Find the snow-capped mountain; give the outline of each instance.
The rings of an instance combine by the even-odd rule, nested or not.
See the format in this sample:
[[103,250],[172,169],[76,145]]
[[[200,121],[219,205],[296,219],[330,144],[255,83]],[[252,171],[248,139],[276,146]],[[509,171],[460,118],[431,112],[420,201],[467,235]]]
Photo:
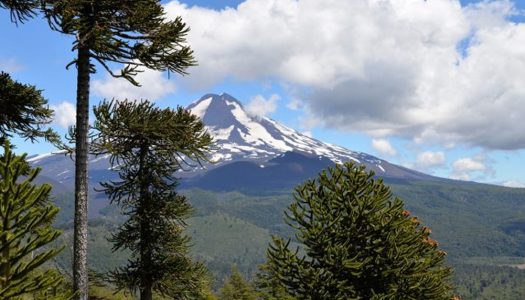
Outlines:
[[319,141],[285,126],[267,117],[252,116],[247,113],[240,102],[228,94],[224,93],[220,95],[212,94],[206,95],[188,107],[193,113],[201,118],[207,126],[208,131],[213,135],[219,149],[213,156],[214,160],[221,162],[242,159],[266,159],[275,157],[280,154],[291,151],[297,151],[326,157],[335,162],[341,162],[349,160],[359,162],[369,156],[325,143]]
[[370,169],[374,170],[378,176],[412,178],[426,178],[430,176],[395,165],[373,156],[361,152],[357,152],[338,146],[322,142],[299,132],[267,117],[259,117],[248,114],[239,101],[230,95],[224,93],[220,95],[214,94],[208,94],[191,104],[188,109],[201,118],[206,125],[208,130],[214,137],[218,149],[213,155],[213,160],[218,161],[217,167],[231,161],[247,160],[264,162],[288,152],[297,152],[309,156],[324,157],[335,163],[341,163],[347,161],[353,161],[357,163],[364,164]]
[[[287,164],[301,165],[303,171],[296,174],[298,179],[302,176],[311,176],[330,163],[339,163],[347,161],[352,161],[365,165],[379,176],[392,178],[415,179],[428,179],[433,177],[428,175],[391,164],[386,161],[364,153],[352,151],[341,147],[322,142],[310,137],[269,118],[253,116],[247,113],[240,102],[230,95],[224,93],[220,95],[214,94],[207,94],[187,107],[202,119],[206,125],[207,129],[214,137],[216,150],[212,155],[212,159],[215,163],[206,165],[204,170],[200,169],[193,172],[181,172],[181,177],[196,177],[191,180],[194,186],[199,186],[199,179],[205,181],[218,174],[236,172],[245,177],[247,172],[258,172],[271,178],[273,170],[283,170],[275,167]],[[41,175],[47,180],[65,187],[73,187],[74,181],[74,164],[71,158],[59,153],[38,155],[30,158],[29,162],[34,166],[38,166],[43,168]],[[117,175],[111,170],[107,156],[89,158],[89,178],[92,186],[96,186],[99,182],[113,178]],[[243,180],[230,175],[231,180]],[[247,170],[239,166],[251,166]],[[297,168],[288,168],[293,173]]]

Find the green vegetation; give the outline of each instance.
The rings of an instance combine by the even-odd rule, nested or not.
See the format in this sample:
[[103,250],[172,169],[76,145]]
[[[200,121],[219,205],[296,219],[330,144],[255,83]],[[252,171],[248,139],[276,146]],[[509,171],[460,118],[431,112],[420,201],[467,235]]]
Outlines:
[[258,294],[253,286],[245,280],[242,276],[238,271],[236,267],[232,267],[230,278],[227,278],[223,286],[219,291],[219,300],[258,300]]
[[452,270],[444,265],[445,251],[438,250],[437,242],[430,237],[430,228],[420,225],[420,221],[404,209],[403,202],[398,198],[394,198],[389,188],[380,180],[374,179],[374,172],[366,173],[364,166],[357,166],[352,163],[346,163],[322,171],[316,179],[309,180],[295,189],[294,200],[285,212],[285,222],[297,230],[295,237],[301,245],[301,250],[290,247],[290,240],[286,241],[282,238],[274,236],[267,253],[267,260],[260,278],[266,290],[272,292],[279,286],[285,289],[287,293],[301,299],[452,299],[452,289],[449,281]]
[[40,2],[39,0],[22,0],[18,1],[14,0],[0,0],[0,8],[6,9],[10,9],[11,21],[15,23],[23,22],[35,16],[36,15],[35,11],[38,9]]
[[[456,293],[464,299],[478,299],[465,293],[466,283],[462,278],[467,275],[479,281],[484,271],[478,266],[493,266],[503,276],[515,276],[510,273],[518,270],[502,266],[522,264],[525,260],[525,239],[519,230],[506,230],[509,220],[515,220],[524,211],[525,197],[525,189],[511,189],[479,184],[459,183],[450,181],[434,182],[419,182],[389,182],[394,194],[403,198],[407,209],[432,228],[434,238],[440,241],[440,246],[448,253],[447,262],[457,270],[453,275]],[[215,280],[213,286],[217,290],[229,275],[231,266],[235,264],[246,279],[253,280],[258,265],[264,262],[264,251],[271,235],[292,236],[294,231],[283,222],[283,212],[291,201],[291,191],[273,192],[263,196],[247,195],[238,192],[218,193],[195,189],[183,191],[195,208],[195,217],[189,219],[187,232],[193,238],[192,256],[205,263],[212,273]],[[99,237],[90,242],[90,247],[96,247],[97,253],[89,255],[89,263],[98,266],[116,266],[115,262],[124,262],[123,254],[111,254],[111,246],[105,239],[122,220],[117,208],[113,205],[103,209],[103,219],[90,221],[90,229]],[[54,201],[61,207],[66,204],[70,205],[72,195],[57,196]],[[63,219],[69,226],[61,226],[69,235],[71,223],[70,213],[64,212],[70,218],[62,217],[62,210],[56,221]],[[515,290],[511,285],[500,284],[501,292]],[[60,261],[69,253],[64,251],[60,257]],[[477,249],[475,245],[488,245]],[[63,263],[66,267],[71,264]],[[498,213],[491,213],[491,209]]]
[[58,135],[51,129],[44,130],[43,127],[51,122],[53,115],[53,111],[47,107],[47,100],[41,95],[41,91],[30,85],[26,85],[13,80],[8,73],[0,72],[0,105],[2,112],[0,119],[0,144],[3,144],[5,140],[15,134],[32,141],[39,137],[42,137],[57,144],[59,140]]
[[467,300],[471,299],[482,300],[496,299],[503,300],[525,299],[525,271],[514,267],[489,265],[457,265],[455,268],[455,283],[457,287],[457,292],[461,295],[462,299]]
[[0,299],[15,299],[22,296],[34,293],[45,293],[54,289],[61,284],[62,278],[53,270],[42,271],[38,268],[58,254],[62,250],[53,248],[45,250],[40,248],[51,243],[58,238],[61,232],[51,227],[51,223],[58,212],[58,208],[52,205],[48,200],[51,189],[50,185],[35,186],[33,182],[40,170],[36,169],[28,169],[28,165],[25,159],[26,155],[18,156],[12,152],[10,144],[7,140],[4,145],[4,153],[0,159]]
[[[135,85],[139,85],[135,78],[141,68],[184,74],[186,68],[195,64],[191,49],[185,45],[185,36],[189,30],[179,17],[172,21],[166,20],[163,7],[159,1],[147,0],[99,0],[95,1],[75,0],[55,0],[51,1],[41,1],[41,7],[52,30],[74,37],[72,51],[76,52],[76,58],[66,66],[75,65],[77,70],[76,107],[76,123],[69,133],[75,144],[75,196],[73,284],[77,299],[87,299],[88,289],[87,255],[88,227],[88,213],[87,209],[88,197],[87,162],[88,154],[89,109],[90,75],[96,71],[96,65],[101,66],[114,77],[120,77]],[[115,65],[124,65],[119,73],[112,72]],[[31,14],[21,10],[21,19]]]
[[189,221],[188,233],[191,234],[194,245],[192,248],[193,255],[199,260],[205,262],[208,268],[212,270],[218,282],[222,281],[230,271],[232,265],[235,264],[242,273],[252,277],[257,271],[257,265],[264,262],[264,258],[265,250],[270,240],[270,234],[268,230],[259,227],[253,224],[228,215],[223,213],[215,213],[211,215],[191,218]]
[[435,237],[440,241],[446,251],[450,254],[449,259],[453,262],[462,262],[465,258],[476,257],[513,256],[525,257],[525,189],[512,189],[496,186],[472,183],[462,183],[449,181],[421,182],[390,183],[394,193],[405,200],[408,209],[415,214],[422,217],[423,221],[433,228]]
[[140,299],[151,300],[154,292],[175,298],[191,298],[198,297],[202,289],[202,282],[206,275],[206,270],[202,264],[194,261],[188,256],[190,239],[184,232],[186,221],[193,209],[185,197],[176,192],[177,180],[173,175],[186,165],[191,166],[189,161],[199,163],[206,159],[211,143],[211,136],[207,133],[201,120],[190,112],[181,108],[175,110],[157,108],[150,102],[143,100],[139,102],[117,101],[103,102],[93,110],[97,119],[94,124],[94,137],[90,147],[95,155],[109,154],[111,167],[119,173],[119,180],[100,183],[110,202],[117,204],[127,218],[111,238],[114,250],[128,250],[131,255],[127,264],[110,273],[111,280],[120,289],[129,289],[140,292]]

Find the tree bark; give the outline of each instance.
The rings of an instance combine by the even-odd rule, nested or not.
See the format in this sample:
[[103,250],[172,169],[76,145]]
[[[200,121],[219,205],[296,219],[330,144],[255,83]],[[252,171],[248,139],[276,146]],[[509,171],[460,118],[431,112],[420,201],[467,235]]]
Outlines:
[[78,70],[77,77],[76,122],[75,175],[75,207],[74,230],[74,246],[73,269],[74,289],[76,293],[75,299],[80,300],[88,300],[88,294],[87,253],[88,229],[88,183],[87,179],[88,175],[87,167],[88,149],[89,102],[90,62],[89,48],[84,45],[79,45],[78,51],[77,66]]

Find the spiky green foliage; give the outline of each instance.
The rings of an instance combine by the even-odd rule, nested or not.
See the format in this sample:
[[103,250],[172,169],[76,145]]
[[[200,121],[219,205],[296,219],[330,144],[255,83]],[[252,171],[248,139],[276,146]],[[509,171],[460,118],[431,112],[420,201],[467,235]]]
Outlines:
[[52,121],[53,111],[47,106],[47,101],[42,95],[40,90],[33,86],[20,83],[12,79],[9,74],[0,71],[0,105],[1,109],[0,118],[0,143],[3,144],[5,139],[15,134],[27,139],[34,140],[40,136],[50,141],[57,143],[59,140],[58,135],[49,128],[44,131],[43,127]]
[[[166,20],[160,1],[144,0],[48,0],[45,11],[52,28],[62,33],[77,36],[72,50],[88,49],[89,58],[99,63],[114,77],[122,77],[136,85],[140,84],[133,79],[141,66],[151,69],[162,71],[169,71],[184,74],[186,68],[195,64],[192,54],[192,50],[185,44],[185,38],[189,29],[179,16],[171,21]],[[126,65],[117,73],[113,72],[109,63],[116,63]],[[91,71],[95,72],[95,67],[91,64]],[[74,60],[71,64],[79,62]]]
[[44,293],[48,290],[58,286],[61,282],[61,277],[53,270],[42,271],[38,268],[57,255],[61,249],[49,249],[43,250],[42,247],[51,243],[60,235],[60,231],[54,229],[50,226],[59,209],[47,202],[52,187],[46,184],[39,186],[32,184],[40,171],[36,169],[27,170],[26,155],[18,156],[12,153],[10,144],[7,140],[4,145],[4,153],[0,160],[0,299],[17,299],[27,294],[39,292]]
[[261,280],[268,283],[267,288],[272,289],[272,283],[284,288],[288,293],[301,299],[452,299],[452,291],[449,281],[451,269],[444,266],[445,253],[438,249],[437,242],[430,238],[430,229],[421,225],[417,218],[411,216],[403,207],[403,202],[398,198],[394,198],[388,186],[384,185],[381,179],[375,179],[373,172],[366,173],[364,167],[347,163],[326,170],[320,173],[317,179],[309,180],[295,189],[294,196],[295,200],[288,208],[285,218],[288,224],[297,230],[296,239],[302,245],[301,249],[292,250],[289,242],[274,236],[267,253],[267,264]]
[[220,300],[258,300],[258,295],[256,291],[252,285],[244,279],[237,269],[236,267],[232,267],[231,274],[222,287],[219,291],[220,292],[219,297]]
[[109,154],[112,167],[119,172],[120,181],[102,183],[102,187],[112,202],[118,204],[129,218],[112,238],[114,249],[130,249],[132,256],[127,265],[110,274],[118,287],[140,291],[141,299],[151,299],[153,290],[163,294],[182,299],[198,297],[206,270],[202,264],[194,262],[188,255],[190,238],[184,234],[185,220],[190,216],[192,209],[186,198],[176,192],[177,180],[174,176],[184,165],[188,167],[207,159],[207,152],[210,148],[211,138],[198,117],[179,107],[175,110],[155,108],[149,101],[131,102],[105,101],[95,108],[95,137],[92,143],[93,153],[98,155]]
[[[42,7],[52,29],[74,37],[73,51],[77,52],[77,57],[67,66],[76,65],[77,69],[76,126],[72,133],[75,140],[75,217],[73,271],[74,287],[78,294],[78,299],[87,299],[88,294],[87,249],[88,232],[87,228],[88,200],[87,165],[89,120],[89,92],[90,74],[95,72],[95,63],[97,62],[114,77],[121,77],[136,85],[140,84],[134,79],[141,67],[184,74],[187,67],[195,64],[191,49],[185,45],[185,39],[188,29],[179,17],[172,21],[166,20],[160,1],[146,0],[45,0]],[[112,71],[114,66],[123,66],[120,73]]]
[[41,2],[42,1],[36,0],[0,0],[0,8],[6,9],[10,10],[11,21],[15,23],[21,22],[22,23],[27,20],[35,16],[36,14],[36,10]]

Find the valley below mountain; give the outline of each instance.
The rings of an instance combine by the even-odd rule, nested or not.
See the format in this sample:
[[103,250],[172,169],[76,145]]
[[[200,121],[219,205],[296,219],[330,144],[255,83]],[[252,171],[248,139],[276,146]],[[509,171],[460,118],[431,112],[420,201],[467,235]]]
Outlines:
[[[488,299],[501,288],[496,274],[508,274],[525,285],[524,271],[509,267],[525,263],[525,189],[511,188],[439,178],[393,164],[371,155],[328,144],[302,134],[273,120],[249,115],[238,100],[227,94],[207,94],[187,108],[202,119],[215,140],[215,149],[211,156],[211,162],[202,165],[189,161],[177,175],[181,178],[181,192],[188,196],[195,209],[194,217],[189,220],[188,232],[193,238],[193,255],[206,263],[219,285],[234,265],[251,279],[257,271],[257,266],[265,261],[265,250],[272,234],[294,239],[294,233],[283,221],[284,211],[293,198],[293,189],[297,184],[314,177],[326,167],[348,161],[363,165],[385,181],[392,189],[394,195],[404,200],[406,208],[432,230],[432,236],[448,254],[448,263],[456,268],[456,282],[463,299]],[[89,159],[90,207],[90,265],[100,272],[108,271],[125,262],[127,253],[113,253],[107,238],[123,220],[118,208],[110,204],[103,193],[95,191],[100,182],[119,179],[107,156],[93,157]],[[61,209],[56,224],[66,231],[61,240],[70,246],[73,212],[74,163],[71,158],[60,153],[37,155],[28,159],[32,165],[43,168],[39,181],[51,183],[54,187],[54,200]],[[499,299],[525,299],[525,291],[518,290]],[[66,266],[71,262],[67,249],[56,263]],[[470,282],[465,277],[481,278]],[[485,281],[485,287],[477,283]]]

